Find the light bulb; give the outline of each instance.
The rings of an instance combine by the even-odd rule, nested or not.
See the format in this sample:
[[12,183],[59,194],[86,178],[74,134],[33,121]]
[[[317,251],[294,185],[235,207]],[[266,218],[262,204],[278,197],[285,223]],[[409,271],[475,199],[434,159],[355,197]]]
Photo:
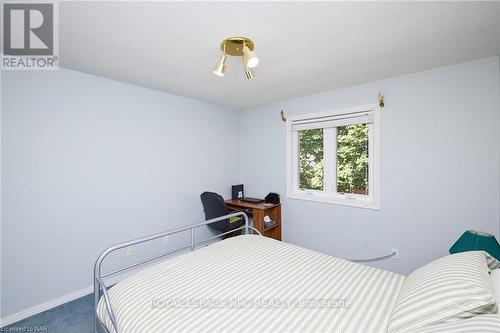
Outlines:
[[245,62],[249,68],[253,68],[257,66],[259,63],[259,59],[254,52],[249,49],[245,44],[243,47],[243,58]]

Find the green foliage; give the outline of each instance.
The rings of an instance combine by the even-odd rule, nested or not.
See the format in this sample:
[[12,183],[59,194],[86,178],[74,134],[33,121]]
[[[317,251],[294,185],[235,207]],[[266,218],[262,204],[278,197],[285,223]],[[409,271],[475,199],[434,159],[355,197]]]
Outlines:
[[313,129],[300,131],[299,132],[299,185],[301,189],[323,190],[324,169],[323,156],[323,129]]
[[368,194],[368,126],[365,124],[357,124],[355,125],[345,126],[337,128],[337,191],[342,192],[362,194]]
[[[337,191],[340,192],[362,194],[368,194],[368,126],[364,124],[337,127]],[[312,129],[308,130],[299,131],[299,185],[301,189],[324,190],[324,159],[323,136],[323,129]]]

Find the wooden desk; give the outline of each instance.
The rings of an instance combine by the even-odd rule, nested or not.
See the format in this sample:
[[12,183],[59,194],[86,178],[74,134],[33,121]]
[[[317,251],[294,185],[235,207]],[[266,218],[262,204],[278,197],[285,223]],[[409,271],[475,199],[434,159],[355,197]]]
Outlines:
[[[234,211],[242,211],[253,218],[253,225],[262,235],[279,240],[281,240],[281,204],[276,204],[254,203],[237,200],[226,200],[226,205],[229,210]],[[264,227],[264,216],[268,215],[273,220],[277,222],[274,226],[267,228]]]

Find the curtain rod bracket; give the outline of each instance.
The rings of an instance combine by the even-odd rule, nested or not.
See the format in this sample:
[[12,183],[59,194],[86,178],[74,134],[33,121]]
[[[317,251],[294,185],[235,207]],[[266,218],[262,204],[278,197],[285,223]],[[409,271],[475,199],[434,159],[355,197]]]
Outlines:
[[285,114],[283,110],[280,111],[282,121],[286,122],[287,120],[286,114]]
[[381,108],[385,106],[384,98],[384,94],[383,92],[379,92],[378,95],[379,108],[380,106]]

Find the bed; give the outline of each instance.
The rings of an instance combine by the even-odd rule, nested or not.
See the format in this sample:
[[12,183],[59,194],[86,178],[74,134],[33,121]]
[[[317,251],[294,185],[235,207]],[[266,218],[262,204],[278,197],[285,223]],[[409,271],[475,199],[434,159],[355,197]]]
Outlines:
[[[194,251],[186,253],[151,266],[107,289],[102,281],[98,263],[97,274],[96,321],[110,332],[307,332],[323,332],[376,333],[390,331],[389,322],[406,278],[401,275],[341,259],[256,234],[246,234],[225,239],[194,250],[196,242],[192,239],[191,247]],[[251,228],[245,215],[246,224],[243,228],[248,232]],[[131,242],[120,245],[128,246]]]

